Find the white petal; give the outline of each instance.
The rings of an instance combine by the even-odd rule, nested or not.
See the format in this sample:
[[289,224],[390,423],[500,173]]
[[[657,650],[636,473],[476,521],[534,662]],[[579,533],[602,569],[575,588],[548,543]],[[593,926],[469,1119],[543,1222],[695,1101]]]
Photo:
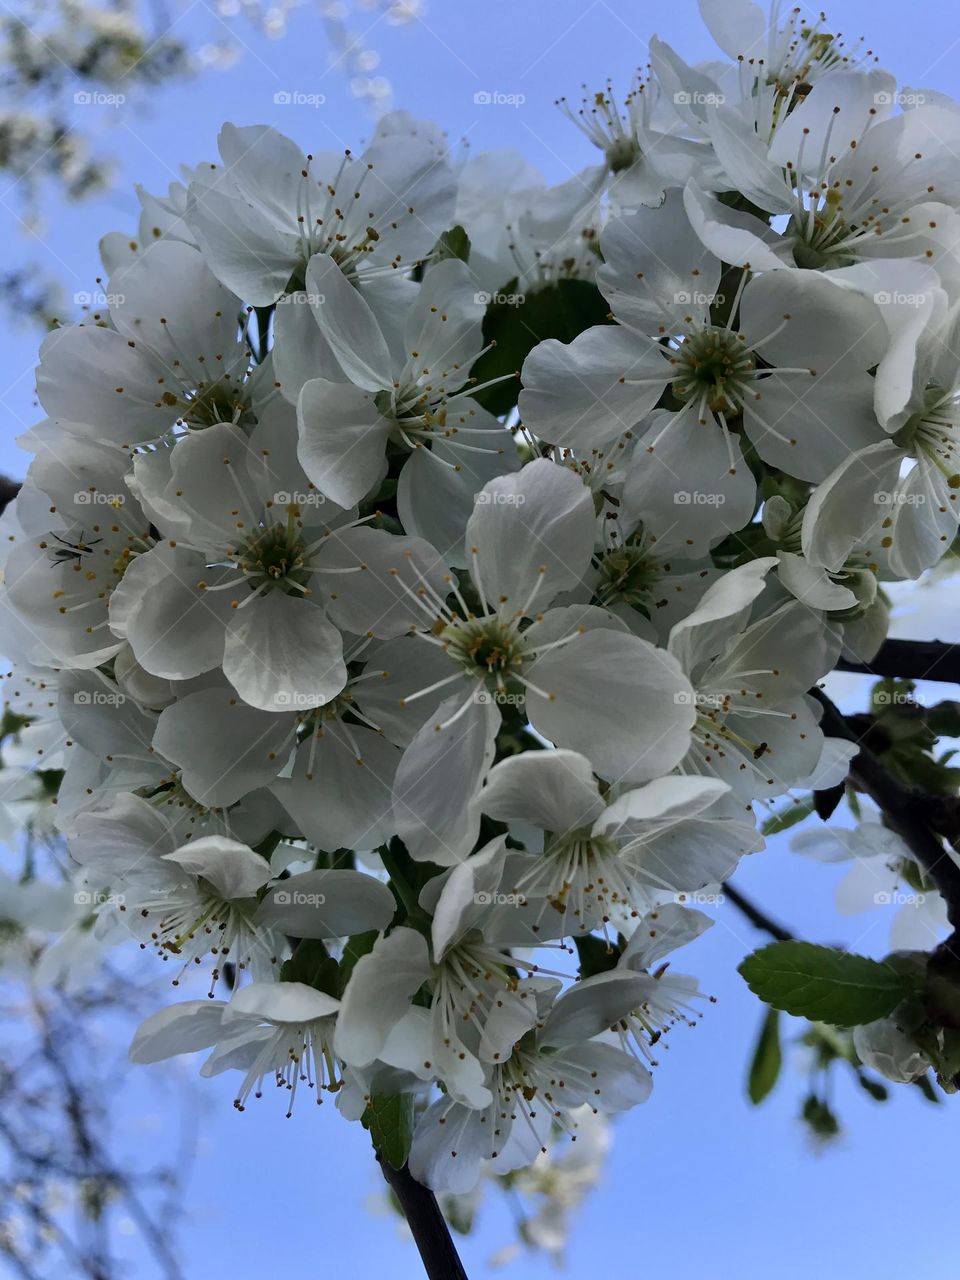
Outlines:
[[[440,612],[435,603],[449,593],[450,573],[440,553],[422,539],[400,536],[362,526],[331,533],[322,547],[319,559],[321,567],[317,580],[326,598],[329,613],[341,628],[359,635],[369,634],[389,640],[412,629],[429,627]],[[345,569],[351,571],[327,575],[326,569]]]
[[309,262],[306,273],[306,291],[318,324],[336,356],[347,380],[366,391],[374,392],[392,387],[394,373],[389,351],[376,318],[361,294],[348,280],[332,258],[325,254],[316,254]]
[[222,836],[207,836],[196,840],[166,855],[165,860],[175,863],[189,873],[209,881],[225,901],[251,898],[272,876],[270,864],[261,856],[245,845]]
[[542,752],[527,752],[508,757],[491,770],[480,799],[482,810],[503,822],[530,822],[545,830],[560,833],[590,826],[604,810],[598,787],[590,762],[583,756],[567,749]]
[[305,472],[321,492],[341,506],[350,506],[358,502],[379,483],[386,469],[385,453],[391,426],[380,414],[370,393],[350,385],[340,385],[317,378],[307,382],[300,393],[297,410],[300,436],[299,457]]
[[220,1001],[199,1000],[183,1002],[160,1010],[146,1019],[137,1029],[129,1050],[129,1057],[132,1062],[143,1064],[154,1063],[184,1053],[191,1053],[214,1045],[222,1032],[222,1021],[225,1002]]
[[477,496],[475,510],[466,527],[467,551],[476,549],[478,570],[475,585],[500,612],[512,616],[531,611],[525,607],[533,594],[537,613],[560,592],[575,586],[588,568],[593,548],[595,517],[592,494],[575,473],[541,458],[514,474],[488,483]]
[[224,673],[247,704],[263,710],[283,712],[323,706],[333,700],[346,683],[347,673],[343,659],[342,638],[315,599],[273,590],[235,610],[228,626],[223,664]]
[[206,807],[230,806],[274,778],[283,766],[293,743],[293,718],[273,715],[245,705],[228,689],[215,688],[186,695],[161,713],[153,739],[156,750],[181,768],[183,783],[190,794]]
[[591,631],[538,659],[530,670],[527,709],[532,725],[553,743],[584,753],[602,778],[644,781],[674,767],[686,753],[695,716],[693,692],[674,657],[637,637],[611,631]]
[[365,1067],[379,1057],[394,1026],[408,1011],[411,999],[430,975],[430,964],[426,941],[421,934],[412,929],[399,927],[387,936],[378,939],[371,952],[361,957],[355,965],[344,993],[335,1034],[335,1052],[351,1065]]
[[376,847],[393,832],[392,807],[392,785],[400,753],[376,731],[352,724],[348,731],[336,722],[330,722],[320,736],[310,735],[299,747],[292,777],[279,779],[271,788],[295,823],[300,835],[319,848],[330,851],[340,848],[368,849]]
[[587,329],[567,345],[551,338],[538,344],[526,359],[521,372],[523,387],[518,401],[522,418],[538,436],[556,445],[588,453],[592,448],[604,449],[633,428],[653,408],[669,379],[670,370],[656,346],[625,328],[603,325]]
[[400,761],[394,785],[394,815],[397,830],[414,859],[451,867],[467,857],[476,841],[481,821],[476,797],[494,755],[494,739],[501,720],[496,706],[488,702],[471,702],[464,714],[452,719],[464,704],[460,694],[442,703],[435,714],[416,735]]
[[380,931],[389,926],[395,911],[395,900],[387,886],[372,876],[357,871],[321,869],[307,872],[275,882],[264,898],[257,914],[258,923],[278,928],[291,937],[322,939],[340,938],[374,929]]

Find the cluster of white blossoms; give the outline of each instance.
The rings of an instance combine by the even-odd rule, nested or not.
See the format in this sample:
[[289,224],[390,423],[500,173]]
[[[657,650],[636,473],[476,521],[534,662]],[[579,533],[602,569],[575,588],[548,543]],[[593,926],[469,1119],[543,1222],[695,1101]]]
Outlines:
[[[603,152],[602,163],[551,189],[513,152],[453,160],[438,129],[394,113],[361,154],[306,153],[271,127],[223,127],[219,162],[198,166],[160,197],[143,192],[139,234],[106,237],[102,309],[47,336],[36,381],[45,417],[23,440],[35,457],[4,531],[4,650],[18,658],[9,689],[65,772],[55,810],[99,939],[127,932],[159,954],[178,985],[196,970],[206,989],[149,1017],[131,1048],[138,1063],[206,1049],[203,1075],[239,1071],[238,1108],[271,1081],[375,1127],[388,1099],[414,1114],[409,1169],[430,1188],[469,1192],[482,1170],[527,1167],[580,1107],[619,1113],[648,1097],[653,1047],[665,1027],[697,1017],[697,982],[668,970],[666,957],[711,922],[692,906],[760,848],[754,803],[843,781],[854,746],[824,736],[811,690],[843,654],[869,659],[887,633],[883,581],[916,577],[946,553],[957,530],[960,486],[960,108],[938,95],[902,92],[868,57],[794,15],[768,20],[747,0],[700,0],[726,60],[695,67],[655,40],[650,78],[635,85],[623,109],[602,93],[576,117]],[[588,295],[598,303],[566,342],[531,329],[556,308]]]

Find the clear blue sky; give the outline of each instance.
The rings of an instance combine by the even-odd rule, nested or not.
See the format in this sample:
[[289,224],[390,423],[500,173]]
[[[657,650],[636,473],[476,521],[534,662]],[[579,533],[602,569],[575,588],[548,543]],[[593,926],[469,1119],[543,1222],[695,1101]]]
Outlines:
[[[758,1111],[744,1100],[745,1060],[762,1011],[734,971],[742,956],[763,941],[728,905],[718,910],[718,926],[680,957],[679,970],[696,973],[719,1000],[695,1031],[676,1030],[650,1102],[619,1122],[603,1187],[587,1202],[570,1245],[569,1275],[658,1275],[705,1280],[802,1280],[815,1271],[822,1280],[954,1280],[960,1272],[960,1245],[955,1228],[957,1105],[933,1108],[910,1089],[881,1108],[845,1080],[835,1102],[847,1126],[843,1138],[824,1153],[813,1152],[795,1119],[802,1079],[787,1071],[776,1094]],[[396,29],[381,20],[368,36],[396,90],[396,104],[442,122],[452,140],[465,136],[473,150],[516,145],[555,182],[594,160],[593,150],[552,105],[556,97],[602,87],[608,75],[622,88],[647,57],[646,40],[654,31],[694,60],[715,54],[692,0],[657,6],[637,0],[433,0],[423,22]],[[198,1085],[205,1100],[200,1155],[180,1232],[187,1279],[341,1275],[413,1280],[422,1274],[413,1246],[400,1240],[393,1219],[369,1215],[363,1202],[380,1187],[364,1131],[341,1121],[332,1106],[304,1109],[288,1122],[270,1095],[238,1117],[231,1105],[228,1079]],[[103,231],[136,226],[135,180],[155,191],[176,176],[178,163],[213,158],[219,123],[272,123],[309,148],[357,146],[372,126],[329,58],[319,23],[309,4],[292,16],[287,38],[272,43],[237,25],[247,48],[238,66],[154,93],[147,107],[103,108],[104,146],[118,157],[118,185],[109,198],[80,206],[48,205],[49,221],[38,241],[18,229],[15,191],[0,191],[3,270],[28,256],[63,276],[67,293],[91,288],[98,271],[96,244]],[[832,909],[831,887],[842,872],[807,863],[777,842],[738,872],[738,883],[801,936],[884,954],[889,916],[841,918]],[[849,35],[861,33],[905,83],[952,91],[957,64],[956,28],[949,5],[838,0],[830,16]],[[0,397],[5,411],[0,467],[21,475],[26,461],[11,445],[16,432],[33,421],[34,332],[5,332]],[[507,1209],[492,1196],[463,1252],[470,1277],[486,1276],[485,1258],[513,1236]],[[218,34],[218,22],[201,0],[184,6],[176,28],[193,40]],[[274,106],[274,94],[282,90],[325,94],[323,107]],[[546,1262],[524,1257],[506,1272],[530,1280],[554,1274]],[[480,89],[526,96],[522,107],[474,105]],[[143,1073],[143,1110],[157,1111],[161,1096]],[[956,615],[937,627],[941,638],[960,640]],[[863,702],[855,677],[844,686],[854,706]],[[354,19],[363,28],[375,20],[361,11]]]

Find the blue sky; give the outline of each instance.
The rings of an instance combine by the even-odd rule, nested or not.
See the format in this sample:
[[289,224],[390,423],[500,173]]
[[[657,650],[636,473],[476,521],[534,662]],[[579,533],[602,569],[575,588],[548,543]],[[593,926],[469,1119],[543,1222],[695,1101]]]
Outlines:
[[[617,1123],[613,1152],[602,1186],[581,1213],[569,1250],[569,1274],[662,1274],[718,1280],[799,1280],[815,1269],[824,1280],[868,1276],[873,1280],[953,1280],[960,1271],[960,1244],[951,1228],[957,1120],[954,1107],[932,1107],[911,1089],[881,1108],[845,1079],[834,1100],[846,1126],[842,1139],[825,1152],[815,1153],[795,1119],[803,1080],[790,1070],[762,1109],[745,1102],[746,1060],[762,1011],[734,970],[745,953],[765,941],[727,905],[716,910],[717,926],[680,957],[676,968],[698,974],[704,989],[719,997],[696,1030],[675,1030],[650,1102]],[[351,19],[381,55],[380,71],[393,81],[396,104],[443,123],[451,139],[466,138],[472,151],[515,145],[554,182],[594,160],[595,152],[553,106],[555,97],[601,88],[608,76],[622,88],[647,57],[645,40],[655,31],[693,61],[715,53],[692,0],[656,6],[636,0],[454,0],[433,0],[422,22],[396,28],[362,10]],[[187,1280],[328,1273],[419,1278],[419,1260],[390,1217],[371,1215],[363,1203],[381,1187],[364,1131],[341,1121],[331,1106],[300,1109],[291,1122],[270,1095],[239,1117],[230,1104],[230,1082],[193,1083],[194,1064],[186,1063],[183,1079],[203,1097],[199,1157],[180,1230]],[[155,191],[177,176],[178,163],[213,158],[220,122],[272,123],[310,149],[358,146],[373,124],[329,59],[319,23],[309,4],[291,16],[288,37],[272,43],[238,22],[233,29],[247,46],[237,66],[154,92],[145,105],[98,109],[103,148],[116,156],[118,182],[109,197],[74,207],[46,201],[47,223],[36,238],[19,227],[16,190],[0,190],[3,270],[27,258],[62,276],[66,293],[94,289],[99,235],[136,226],[135,181]],[[776,840],[738,872],[737,882],[800,936],[880,955],[886,950],[889,913],[843,919],[832,910],[832,885],[843,872],[802,861]],[[957,64],[955,25],[947,6],[840,0],[831,15],[846,34],[869,33],[869,43],[905,83],[950,91]],[[32,392],[37,334],[7,329],[0,362],[0,400],[5,411],[0,467],[21,475],[28,460],[13,447],[14,434],[37,418]],[[507,1207],[491,1196],[463,1253],[471,1277],[489,1275],[484,1260],[513,1236]],[[223,34],[213,12],[201,1],[183,7],[174,29],[194,42]],[[147,1127],[168,1124],[149,1071],[136,1087]],[[544,1261],[525,1256],[506,1273],[532,1280],[554,1273]],[[320,107],[274,105],[275,93],[324,94]],[[524,96],[520,106],[474,104],[474,94],[484,91]],[[866,690],[854,676],[838,688],[851,706],[862,705]],[[935,627],[940,638],[960,640],[956,612]],[[147,1140],[137,1123],[126,1136],[132,1143]],[[129,1274],[148,1274],[137,1260]]]

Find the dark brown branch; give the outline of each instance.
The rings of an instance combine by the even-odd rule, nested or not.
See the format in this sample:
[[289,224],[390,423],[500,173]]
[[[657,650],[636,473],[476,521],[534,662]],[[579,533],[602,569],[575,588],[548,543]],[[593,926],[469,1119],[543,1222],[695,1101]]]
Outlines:
[[406,1165],[398,1171],[378,1154],[377,1158],[385,1179],[397,1198],[418,1248],[428,1280],[468,1280],[459,1257],[448,1227],[433,1192],[414,1179]]
[[724,882],[723,891],[725,896],[756,928],[767,933],[778,941],[789,941],[793,940],[794,935],[774,920],[741,893],[732,887],[729,882]]
[[955,930],[960,930],[960,868],[942,842],[940,836],[950,834],[946,827],[957,820],[945,798],[929,796],[918,789],[906,786],[890,773],[863,742],[834,704],[817,688],[812,693],[824,708],[821,728],[830,736],[840,737],[857,744],[860,750],[851,763],[850,780],[876,803],[883,813],[888,826],[903,839],[921,867],[930,877],[946,903],[949,921]]
[[4,511],[7,506],[17,495],[21,486],[19,481],[12,480],[0,473],[0,514]]
[[960,646],[945,642],[896,639],[887,639],[869,663],[843,659],[838,661],[836,670],[883,677],[909,679],[926,679],[960,684]]

